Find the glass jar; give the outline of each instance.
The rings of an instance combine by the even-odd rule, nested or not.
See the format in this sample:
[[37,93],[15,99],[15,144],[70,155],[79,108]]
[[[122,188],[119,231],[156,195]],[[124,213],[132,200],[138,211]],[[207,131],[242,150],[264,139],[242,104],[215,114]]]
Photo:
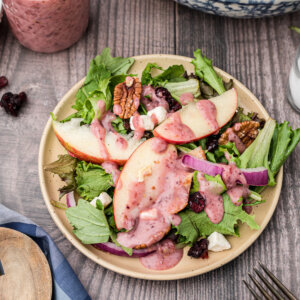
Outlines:
[[67,48],[78,41],[87,28],[89,16],[89,0],[3,0],[4,9],[13,33],[22,45],[34,51],[49,53],[56,52]]
[[300,113],[300,45],[299,47],[296,56],[295,60],[292,66],[289,77],[288,91],[287,95],[290,103],[295,110],[299,113]]

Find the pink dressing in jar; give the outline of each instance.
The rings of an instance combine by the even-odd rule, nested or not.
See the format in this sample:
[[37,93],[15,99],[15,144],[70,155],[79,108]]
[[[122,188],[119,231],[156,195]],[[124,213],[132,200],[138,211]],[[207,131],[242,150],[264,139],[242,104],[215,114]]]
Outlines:
[[34,51],[48,53],[56,52],[67,48],[78,41],[87,28],[89,15],[89,0],[4,0],[4,9],[13,33],[22,45]]

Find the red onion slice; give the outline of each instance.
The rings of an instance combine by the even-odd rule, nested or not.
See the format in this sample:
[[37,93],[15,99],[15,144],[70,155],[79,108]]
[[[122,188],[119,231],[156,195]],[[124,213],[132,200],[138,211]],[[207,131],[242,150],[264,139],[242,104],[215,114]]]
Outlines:
[[154,252],[155,250],[154,248],[150,248],[135,250],[134,248],[133,251],[132,256],[129,256],[122,248],[115,245],[114,243],[110,242],[105,242],[107,243],[103,243],[93,244],[94,247],[100,250],[102,250],[118,256],[131,257],[143,257],[148,255]]
[[200,159],[198,159],[192,156],[188,155],[184,155],[182,159],[182,162],[184,165],[196,170],[200,171],[208,175],[215,176],[219,174],[220,175],[222,175],[224,168],[223,168],[218,164],[213,163],[206,160]]
[[268,184],[268,169],[267,169],[263,167],[259,167],[255,168],[241,169],[242,172],[246,179],[248,184],[254,186],[264,186]]
[[73,190],[71,193],[70,191],[67,195],[66,193],[66,203],[68,207],[76,207],[76,203],[75,198]]
[[[225,165],[224,167],[220,164],[213,163],[205,160],[199,159],[189,155],[184,155],[182,159],[182,163],[186,166],[204,173],[211,176],[222,175]],[[258,168],[240,169],[245,177],[248,184],[254,186],[264,186],[268,184],[268,170],[263,167],[256,167]]]

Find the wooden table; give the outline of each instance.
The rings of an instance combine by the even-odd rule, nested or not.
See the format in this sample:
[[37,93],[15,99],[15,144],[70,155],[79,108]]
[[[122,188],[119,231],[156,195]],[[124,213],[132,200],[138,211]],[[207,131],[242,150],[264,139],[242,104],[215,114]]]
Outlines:
[[10,86],[3,91],[26,91],[29,98],[28,104],[18,118],[8,116],[0,108],[0,202],[30,218],[45,229],[52,237],[71,265],[93,299],[181,299],[252,299],[241,280],[261,261],[271,268],[292,289],[296,295],[300,296],[300,271],[299,248],[300,231],[299,204],[300,184],[299,179],[300,151],[299,146],[285,164],[283,187],[279,203],[274,215],[267,228],[256,242],[238,258],[219,269],[204,275],[184,280],[161,282],[138,280],[120,275],[99,266],[85,257],[65,239],[52,220],[43,201],[38,181],[38,151],[40,138],[50,112],[68,89],[86,74],[90,60],[106,46],[111,47],[113,55],[127,56],[156,53],[176,54],[190,56],[196,48],[201,48],[207,56],[213,59],[214,64],[231,74],[245,84],[261,101],[271,116],[280,121],[289,120],[294,127],[300,127],[300,118],[286,101],[286,90],[289,71],[300,41],[300,36],[288,29],[291,24],[300,26],[300,12],[274,18],[246,20],[231,19],[209,15],[188,9],[169,0],[92,0],[90,23],[87,33],[78,43],[69,49],[52,55],[34,53],[21,46],[14,38],[9,30],[6,19],[0,26],[0,75],[6,75],[10,80]]

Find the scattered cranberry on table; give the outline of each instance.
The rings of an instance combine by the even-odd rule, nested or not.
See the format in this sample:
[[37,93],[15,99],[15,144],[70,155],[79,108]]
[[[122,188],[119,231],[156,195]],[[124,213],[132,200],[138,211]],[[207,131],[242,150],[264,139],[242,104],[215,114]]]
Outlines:
[[26,102],[27,98],[27,96],[25,92],[22,92],[18,94],[13,94],[10,92],[8,92],[3,95],[0,102],[0,106],[4,108],[6,112],[7,113],[12,115],[13,116],[17,117],[19,111],[22,105]]
[[8,85],[8,79],[4,76],[0,76],[0,89],[1,89]]

